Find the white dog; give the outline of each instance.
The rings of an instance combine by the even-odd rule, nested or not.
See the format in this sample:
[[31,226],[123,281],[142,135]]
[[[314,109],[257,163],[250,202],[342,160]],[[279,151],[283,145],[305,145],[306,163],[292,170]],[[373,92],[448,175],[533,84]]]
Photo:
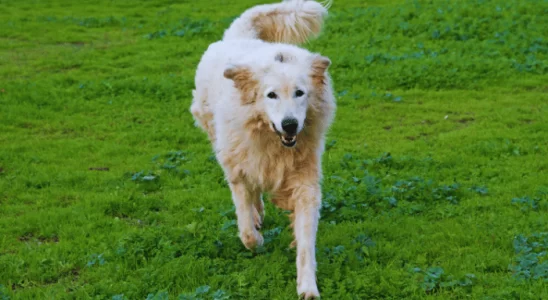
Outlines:
[[291,215],[297,249],[297,293],[305,298],[320,297],[316,282],[316,269],[315,248],[321,198],[321,157],[324,151],[325,134],[333,119],[336,106],[330,79],[327,70],[331,63],[329,59],[295,46],[319,34],[330,3],[325,6],[315,1],[289,0],[280,3],[256,6],[246,11],[232,23],[224,35],[223,40],[209,46],[197,68],[191,110],[197,125],[207,132],[231,190],[238,220],[239,235],[246,248],[251,249],[263,243],[263,237],[259,232],[264,216],[264,208],[261,193],[269,193],[274,204],[283,209],[293,211]]

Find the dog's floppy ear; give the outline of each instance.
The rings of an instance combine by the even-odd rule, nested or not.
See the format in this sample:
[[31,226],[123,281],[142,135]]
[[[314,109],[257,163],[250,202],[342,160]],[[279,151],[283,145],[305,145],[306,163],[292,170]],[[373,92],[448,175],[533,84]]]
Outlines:
[[234,82],[234,87],[239,90],[241,97],[242,104],[249,104],[255,102],[257,96],[259,84],[255,77],[253,73],[248,67],[242,66],[230,66],[225,69],[223,73],[224,77]]
[[321,87],[325,85],[326,83],[326,72],[331,63],[330,59],[324,56],[318,55],[314,55],[312,59],[311,68],[311,75],[313,82],[313,84],[317,87]]
[[230,65],[232,66],[229,66],[225,69],[223,74],[225,78],[232,80],[240,73],[245,72],[247,68],[243,66]]

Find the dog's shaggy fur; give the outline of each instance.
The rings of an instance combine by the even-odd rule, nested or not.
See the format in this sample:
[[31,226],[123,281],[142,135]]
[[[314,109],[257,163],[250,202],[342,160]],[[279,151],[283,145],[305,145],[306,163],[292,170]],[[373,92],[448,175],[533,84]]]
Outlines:
[[219,162],[225,173],[236,209],[240,238],[245,246],[251,249],[263,243],[263,238],[259,232],[264,216],[264,208],[261,193],[269,193],[274,204],[283,209],[293,211],[291,215],[295,238],[293,245],[297,245],[297,293],[305,298],[318,297],[319,293],[316,283],[315,243],[321,202],[321,157],[324,151],[324,138],[334,116],[336,106],[330,79],[327,70],[331,63],[328,58],[295,46],[319,34],[327,11],[327,6],[314,1],[298,0],[287,0],[277,4],[261,5],[249,9],[233,22],[224,35],[223,40],[210,45],[198,66],[195,80],[196,86],[191,111],[198,125],[207,132]]

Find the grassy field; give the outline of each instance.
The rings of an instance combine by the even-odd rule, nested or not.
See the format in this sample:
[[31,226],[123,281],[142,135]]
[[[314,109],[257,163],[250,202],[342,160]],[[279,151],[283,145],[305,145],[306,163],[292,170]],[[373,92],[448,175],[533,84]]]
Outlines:
[[[208,44],[219,39],[231,20],[259,0],[172,1],[168,0],[134,1],[123,0],[77,1],[0,0],[0,299],[296,299],[295,250],[288,247],[292,239],[287,213],[267,204],[263,247],[255,253],[245,250],[239,239],[230,194],[204,133],[194,127],[189,110],[196,66]],[[335,0],[323,36],[304,47],[330,57],[339,107],[324,157],[324,198],[317,247],[319,289],[325,299],[548,299],[548,0],[381,1]]]

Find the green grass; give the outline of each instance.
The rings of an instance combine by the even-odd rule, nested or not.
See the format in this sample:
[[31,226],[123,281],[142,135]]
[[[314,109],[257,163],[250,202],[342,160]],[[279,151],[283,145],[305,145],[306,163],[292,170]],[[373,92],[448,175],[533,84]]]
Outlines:
[[[0,1],[0,299],[295,299],[295,251],[287,248],[292,239],[286,213],[268,204],[264,230],[266,245],[254,254],[246,250],[239,241],[230,194],[204,133],[194,127],[189,110],[195,67],[208,44],[219,39],[231,20],[259,0],[193,2],[187,1]],[[319,287],[324,299],[548,299],[548,31],[548,0],[376,1],[335,1],[323,36],[305,47],[330,57],[339,106],[324,158],[324,201],[317,245]]]

